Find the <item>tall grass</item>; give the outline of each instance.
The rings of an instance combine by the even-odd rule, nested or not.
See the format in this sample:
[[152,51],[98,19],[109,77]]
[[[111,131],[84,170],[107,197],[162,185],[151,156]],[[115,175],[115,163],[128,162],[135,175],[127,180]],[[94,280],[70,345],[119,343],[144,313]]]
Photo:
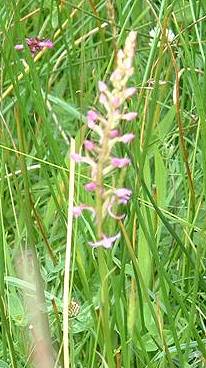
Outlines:
[[[83,368],[115,368],[204,367],[206,363],[205,295],[206,187],[206,71],[205,67],[206,3],[200,0],[132,0],[119,0],[115,2],[84,0],[77,2],[48,0],[42,1],[1,1],[0,16],[1,55],[0,76],[1,84],[0,109],[1,131],[0,141],[1,155],[0,201],[0,367],[33,367],[39,350],[50,352],[52,357],[47,363],[48,367]],[[129,30],[137,30],[137,46],[135,58],[135,72],[131,82],[137,89],[137,95],[127,103],[131,111],[138,111],[138,121],[130,123],[136,138],[128,148],[120,147],[121,156],[128,155],[132,163],[127,172],[124,185],[132,189],[132,197],[126,209],[126,218],[117,224],[122,237],[111,250],[89,248],[88,241],[95,239],[94,224],[90,215],[86,213],[71,225],[72,196],[74,204],[86,202],[94,206],[94,198],[82,188],[89,178],[88,168],[76,166],[74,173],[70,162],[71,142],[75,141],[76,152],[81,149],[83,141],[90,133],[86,125],[86,112],[94,106],[98,107],[97,86],[99,79],[107,81],[115,65],[116,51],[123,46]],[[53,49],[44,49],[33,57],[26,46],[22,52],[15,50],[15,44],[25,44],[26,37],[50,38],[54,43]],[[158,25],[160,29],[151,43],[149,31]],[[171,29],[175,36],[172,42],[168,42],[167,29]],[[70,186],[74,174],[74,196]],[[71,259],[68,249],[71,237]]]

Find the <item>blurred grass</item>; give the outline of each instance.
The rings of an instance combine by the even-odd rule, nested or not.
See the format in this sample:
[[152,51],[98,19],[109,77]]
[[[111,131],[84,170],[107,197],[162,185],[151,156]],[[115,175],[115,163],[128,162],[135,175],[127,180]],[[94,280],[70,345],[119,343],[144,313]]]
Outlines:
[[[129,30],[134,28],[138,34],[134,76],[131,84],[137,87],[138,93],[129,104],[132,110],[138,112],[139,120],[131,125],[137,139],[126,152],[131,158],[133,163],[126,174],[125,183],[133,192],[124,223],[119,224],[122,234],[120,242],[110,251],[94,251],[88,247],[88,240],[95,237],[92,219],[86,215],[73,223],[73,240],[69,296],[80,304],[80,313],[75,317],[69,319],[70,367],[86,368],[107,367],[111,368],[204,367],[206,358],[205,337],[205,255],[206,227],[205,218],[206,172],[206,136],[205,79],[206,7],[204,1],[196,0],[155,1],[123,0],[114,3],[115,24],[110,25],[106,1],[69,2],[65,0],[17,1],[1,2],[0,15],[1,58],[0,71],[1,168],[0,199],[1,232],[0,243],[0,311],[1,319],[0,342],[0,367],[30,367],[33,347],[29,328],[30,318],[24,305],[23,294],[32,287],[19,276],[16,267],[16,260],[21,251],[32,248],[36,258],[37,273],[40,279],[38,285],[49,315],[42,313],[48,326],[55,354],[56,366],[62,366],[62,327],[63,295],[69,183],[69,164],[70,138],[74,137],[78,148],[88,133],[85,125],[86,112],[97,101],[97,82],[108,78],[114,64],[115,48],[121,47]],[[15,44],[24,42],[25,38],[37,36],[52,39],[55,48],[41,52],[33,59],[28,49],[18,53],[14,48]],[[93,202],[93,198],[82,190],[88,174],[85,169],[77,167],[75,174],[75,203]],[[176,37],[170,46],[164,36],[149,45],[149,31],[159,24],[164,35],[166,28],[171,28]]]

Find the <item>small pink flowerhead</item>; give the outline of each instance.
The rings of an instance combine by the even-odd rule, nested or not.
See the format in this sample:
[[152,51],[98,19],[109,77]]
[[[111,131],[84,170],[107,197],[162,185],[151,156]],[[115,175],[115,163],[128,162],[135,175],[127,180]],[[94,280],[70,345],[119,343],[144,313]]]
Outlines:
[[85,185],[85,190],[90,192],[95,191],[97,186],[95,182],[90,182]]
[[24,45],[22,44],[17,44],[16,46],[15,44],[15,49],[18,51],[22,51],[24,49]]
[[72,153],[71,156],[71,157],[74,161],[78,163],[81,162],[82,162],[82,156],[81,155],[76,153]]
[[136,119],[136,118],[138,114],[135,112],[130,112],[122,115],[122,119],[126,120],[127,121],[131,121],[135,119]]
[[111,159],[111,163],[113,167],[118,168],[122,168],[129,165],[131,163],[130,159],[124,158],[120,158],[114,157]]
[[131,87],[127,88],[124,92],[124,98],[126,99],[132,97],[136,92],[136,88],[134,87]]
[[99,100],[99,101],[102,105],[106,106],[108,102],[106,97],[104,93],[100,93]]
[[84,146],[86,150],[90,151],[94,150],[95,146],[95,143],[93,141],[89,140],[85,140],[84,142]]
[[124,204],[128,204],[127,203],[130,199],[132,192],[132,191],[126,188],[120,188],[116,190],[115,189],[114,193],[118,198],[120,202],[120,203]]
[[120,233],[117,234],[117,235],[110,237],[106,237],[108,236],[103,235],[102,239],[93,243],[94,242],[89,242],[89,245],[93,248],[101,247],[102,246],[107,249],[111,248],[112,247],[114,242],[119,239],[120,239]]
[[[32,37],[30,38],[26,38],[26,42],[33,56],[39,51],[43,49],[44,48],[52,48],[53,46],[53,44],[51,40],[47,39],[48,40],[40,39],[37,37]],[[15,48],[16,50],[21,51],[23,50],[24,46],[25,45],[16,45]]]
[[39,41],[39,46],[42,48],[46,47],[47,48],[53,48],[54,45],[52,41],[48,39],[47,40],[43,40]]
[[120,106],[121,102],[119,97],[118,96],[114,96],[112,99],[112,105],[114,109],[118,108]]
[[135,137],[136,136],[132,133],[127,133],[129,134],[126,134],[121,137],[120,136],[120,141],[124,143],[130,143]]
[[111,75],[110,80],[113,82],[117,82],[121,81],[122,77],[122,75],[120,71],[119,70],[115,70]]
[[120,133],[119,132],[117,129],[114,129],[110,131],[110,138],[114,138],[118,137]]
[[98,84],[99,91],[105,93],[107,91],[107,87],[106,83],[105,83],[101,81],[99,81]]
[[93,207],[85,205],[86,204],[81,204],[80,206],[74,207],[73,208],[73,215],[76,219],[77,218],[82,215],[83,210],[87,210],[91,212],[93,216],[94,215],[95,217],[95,211]]
[[87,114],[87,119],[88,123],[92,122],[96,122],[96,121],[98,117],[97,113],[95,111],[91,110],[89,110]]
[[73,215],[76,219],[77,218],[82,215],[82,210],[84,209],[80,206],[76,207],[73,207]]

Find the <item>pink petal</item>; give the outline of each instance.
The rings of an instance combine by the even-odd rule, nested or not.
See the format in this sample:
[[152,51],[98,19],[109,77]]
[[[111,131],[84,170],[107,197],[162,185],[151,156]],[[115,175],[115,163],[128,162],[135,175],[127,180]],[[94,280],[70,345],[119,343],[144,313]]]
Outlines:
[[120,239],[120,233],[118,233],[118,234],[112,237],[108,237],[104,235],[102,239],[93,243],[94,242],[89,242],[89,245],[94,248],[102,246],[107,249],[111,248],[113,244],[116,240]]
[[119,198],[120,202],[120,203],[127,204],[128,200],[129,201],[132,194],[132,191],[126,188],[119,188],[114,191],[114,194]]
[[120,98],[117,96],[116,96],[112,98],[112,105],[114,109],[115,107],[115,109],[119,107],[121,103]]
[[22,51],[24,49],[24,45],[22,44],[17,44],[16,46],[15,44],[15,49],[19,51]]
[[136,136],[132,133],[127,133],[129,134],[124,134],[126,135],[121,136],[119,140],[124,143],[130,143],[135,137]]
[[129,87],[131,88],[127,88],[124,92],[124,95],[125,99],[126,99],[132,96],[136,93],[136,88],[134,87]]
[[84,146],[86,150],[90,151],[94,150],[95,146],[95,143],[93,141],[89,140],[85,140],[84,142]]
[[113,82],[117,82],[121,81],[122,77],[122,75],[120,71],[119,70],[115,70],[111,75],[110,80]]
[[92,110],[91,110],[89,111],[88,111],[87,115],[87,119],[88,123],[91,122],[95,122],[97,120],[98,116],[96,112]]
[[129,165],[131,163],[130,159],[124,158],[119,158],[113,157],[111,160],[112,167],[113,166],[118,168],[122,168]]
[[106,104],[107,106],[107,99],[104,93],[101,93],[99,97],[99,102],[105,106]]
[[128,112],[130,113],[125,113],[127,114],[122,115],[122,119],[129,121],[131,121],[135,119],[136,119],[136,118],[138,114],[135,112]]
[[78,218],[80,215],[81,217],[82,211],[83,210],[81,206],[77,207],[73,207],[73,216],[76,218]]
[[101,81],[98,82],[98,87],[100,92],[106,92],[108,88],[107,87],[106,83],[105,83]]
[[87,164],[93,167],[97,165],[96,164],[90,157],[82,156],[80,154],[74,153],[70,155],[72,156],[71,157],[75,162],[80,163],[82,162]]
[[114,129],[110,131],[110,138],[115,138],[119,136],[119,131],[116,129]]
[[48,39],[49,40],[45,40],[39,41],[39,46],[43,48],[44,47],[49,48],[53,48],[54,45],[52,41]]
[[95,191],[97,186],[96,183],[92,182],[88,183],[85,185],[85,190],[86,190],[90,192]]
[[70,155],[72,156],[71,157],[74,161],[80,163],[78,162],[82,162],[82,156],[80,154],[74,153]]
[[76,219],[77,218],[82,215],[82,211],[85,210],[90,210],[88,211],[92,212],[93,215],[95,215],[95,211],[93,207],[82,204],[80,206],[74,207],[73,208],[73,215]]

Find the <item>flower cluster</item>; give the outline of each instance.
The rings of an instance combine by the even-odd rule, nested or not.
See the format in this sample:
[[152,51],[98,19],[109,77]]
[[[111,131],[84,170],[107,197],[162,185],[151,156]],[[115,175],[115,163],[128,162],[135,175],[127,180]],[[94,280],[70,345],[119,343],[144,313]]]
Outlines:
[[124,49],[119,50],[117,56],[117,66],[110,78],[112,89],[110,89],[106,83],[100,81],[98,85],[99,93],[99,101],[106,113],[102,114],[94,109],[87,112],[87,123],[92,132],[91,133],[92,139],[88,139],[84,141],[85,156],[76,153],[71,156],[78,163],[84,163],[90,166],[90,171],[91,181],[85,185],[85,190],[89,192],[94,192],[95,198],[96,208],[82,204],[78,207],[74,207],[73,213],[74,217],[80,216],[84,210],[89,210],[95,216],[98,240],[94,243],[89,242],[89,246],[96,247],[102,246],[109,249],[120,236],[119,234],[112,236],[105,235],[104,228],[105,222],[108,216],[118,220],[123,218],[125,214],[120,214],[118,210],[118,205],[126,205],[130,199],[132,194],[131,190],[124,188],[107,189],[105,183],[105,179],[112,175],[115,169],[119,169],[126,168],[130,163],[130,159],[126,157],[119,157],[115,155],[115,144],[120,143],[129,144],[135,137],[133,133],[121,134],[120,126],[120,122],[130,122],[136,119],[138,113],[134,112],[129,112],[125,110],[125,102],[133,96],[136,92],[135,87],[127,87],[128,80],[133,75],[134,69],[132,65],[135,52],[136,32],[130,32],[126,40]]
[[[40,39],[37,37],[33,37],[35,38],[26,38],[26,42],[33,56],[38,52],[42,50],[44,48],[51,48],[53,47],[53,43],[51,40],[47,39]],[[24,45],[22,44],[18,44],[14,46],[17,51],[21,51],[24,49]]]

